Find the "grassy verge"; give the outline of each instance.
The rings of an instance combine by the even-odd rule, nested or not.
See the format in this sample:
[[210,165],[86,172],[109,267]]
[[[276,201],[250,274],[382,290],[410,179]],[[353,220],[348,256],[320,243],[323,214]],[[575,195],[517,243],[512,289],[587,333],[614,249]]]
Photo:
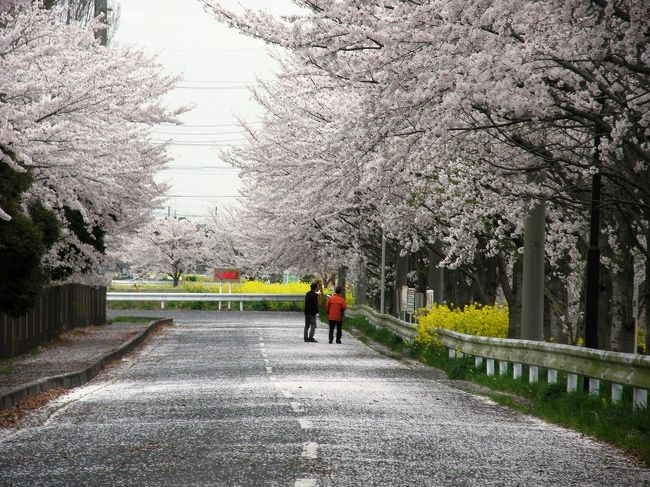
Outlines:
[[157,318],[147,317],[123,316],[118,316],[110,319],[110,324],[129,323],[147,323]]
[[[262,301],[258,302],[244,302],[243,311],[302,311],[304,306],[302,302],[287,302]],[[167,301],[165,304],[165,309],[219,311],[219,302],[197,301]],[[118,310],[160,310],[160,302],[146,301],[141,302],[137,301],[109,301],[107,304],[107,309]],[[231,301],[231,311],[239,311],[239,301]],[[227,303],[223,302],[221,305],[221,311],[228,311]]]
[[[343,326],[347,329],[355,328],[367,337],[384,345],[397,352],[409,346],[411,355],[423,363],[444,370],[449,379],[472,381],[496,392],[485,394],[496,402],[541,418],[549,422],[576,430],[614,445],[634,455],[650,467],[650,409],[638,409],[633,412],[631,388],[624,388],[622,401],[613,405],[608,398],[609,384],[601,382],[601,396],[595,396],[579,392],[566,394],[566,376],[559,373],[557,384],[546,383],[546,369],[539,369],[539,382],[532,384],[528,382],[528,371],[525,366],[520,380],[512,379],[512,364],[507,375],[487,376],[484,363],[480,369],[474,368],[474,357],[449,358],[447,349],[442,347],[424,346],[414,343],[408,345],[397,335],[385,329],[378,328],[368,323],[362,317],[348,318]],[[582,391],[580,380],[577,389]]]

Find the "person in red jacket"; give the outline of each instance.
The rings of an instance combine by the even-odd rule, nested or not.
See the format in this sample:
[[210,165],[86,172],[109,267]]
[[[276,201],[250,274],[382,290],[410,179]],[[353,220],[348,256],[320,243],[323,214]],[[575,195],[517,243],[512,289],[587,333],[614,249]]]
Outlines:
[[347,307],[345,300],[341,295],[342,288],[338,285],[335,289],[335,294],[326,301],[326,310],[329,322],[329,343],[333,343],[334,333],[334,329],[336,326],[336,343],[340,344],[342,335],[342,324],[344,312]]

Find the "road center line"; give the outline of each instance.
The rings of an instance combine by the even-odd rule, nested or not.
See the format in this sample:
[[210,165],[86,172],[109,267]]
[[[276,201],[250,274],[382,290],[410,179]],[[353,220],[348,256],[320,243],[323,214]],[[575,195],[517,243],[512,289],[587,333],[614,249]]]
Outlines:
[[297,413],[305,412],[302,404],[298,402],[291,402],[290,405],[293,411]]
[[302,429],[312,429],[313,427],[313,425],[312,421],[305,419],[298,419],[299,424]]
[[267,373],[272,373],[272,367],[267,366],[267,367],[264,368],[266,369]]
[[314,442],[303,443],[303,450],[301,456],[304,458],[312,459],[316,459],[318,455],[317,450],[318,452],[318,444]]
[[294,487],[316,487],[317,485],[317,480],[313,479],[296,479],[294,483]]

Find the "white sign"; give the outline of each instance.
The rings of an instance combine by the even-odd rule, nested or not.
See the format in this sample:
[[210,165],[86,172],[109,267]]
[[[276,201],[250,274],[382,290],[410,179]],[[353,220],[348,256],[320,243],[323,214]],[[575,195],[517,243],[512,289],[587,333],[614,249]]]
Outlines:
[[415,288],[408,288],[407,295],[407,301],[406,312],[409,314],[413,314],[415,305],[415,296],[416,292]]

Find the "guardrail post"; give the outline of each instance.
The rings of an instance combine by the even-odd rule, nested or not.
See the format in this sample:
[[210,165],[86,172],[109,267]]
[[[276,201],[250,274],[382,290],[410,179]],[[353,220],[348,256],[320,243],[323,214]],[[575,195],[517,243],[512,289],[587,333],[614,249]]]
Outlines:
[[593,378],[589,378],[589,394],[592,395],[598,396],[600,391],[599,392],[600,386],[600,380],[598,379]]
[[513,378],[516,380],[521,378],[522,374],[522,364],[520,363],[514,363],[513,366]]
[[539,370],[537,366],[532,366],[532,364],[529,368],[529,383],[534,383],[538,382],[538,374]]
[[243,301],[240,301],[240,312],[243,311]]
[[547,380],[548,384],[553,384],[557,383],[557,378],[558,374],[556,369],[548,369],[547,374]]
[[483,358],[479,356],[476,356],[475,359],[475,367],[477,368],[481,368],[483,362]]
[[499,375],[507,375],[508,371],[508,362],[506,361],[500,361],[499,364]]
[[577,375],[572,373],[568,373],[570,374],[567,374],[567,392],[575,392],[577,389]]
[[449,358],[455,358],[456,356],[456,350],[453,348],[449,348],[448,350],[449,354]]
[[160,304],[160,308],[163,309],[165,309],[165,302],[161,300]]
[[495,372],[494,361],[494,359],[488,358],[486,361],[486,367],[487,375],[489,376],[493,376]]
[[641,408],[647,408],[647,391],[648,390],[634,387],[633,400],[634,409]]
[[611,386],[611,399],[612,403],[617,403],[621,401],[622,397],[623,386],[621,384],[613,383]]

